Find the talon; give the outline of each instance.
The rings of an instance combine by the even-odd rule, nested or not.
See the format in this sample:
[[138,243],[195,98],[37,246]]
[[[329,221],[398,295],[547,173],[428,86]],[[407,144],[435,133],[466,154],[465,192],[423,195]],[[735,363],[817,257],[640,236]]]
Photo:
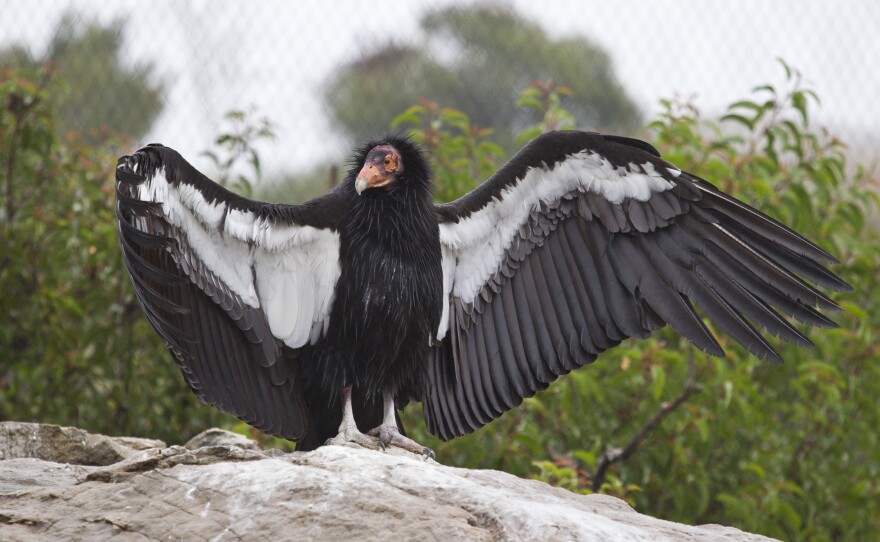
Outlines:
[[343,414],[342,419],[337,436],[329,439],[325,443],[325,445],[345,445],[348,443],[352,443],[368,449],[377,450],[385,450],[385,443],[381,442],[378,438],[362,433],[358,428],[354,419],[351,403],[351,386],[347,386],[343,391]]
[[377,450],[385,450],[385,445],[380,440],[351,429],[340,432],[336,437],[327,440],[324,445],[343,445],[354,444],[368,449]]
[[435,457],[433,450],[420,444],[413,440],[401,434],[396,419],[396,415],[395,402],[393,393],[386,392],[384,396],[385,406],[385,411],[382,424],[370,430],[368,434],[378,439],[379,447],[384,450],[388,447],[393,446],[421,456],[426,459]]
[[378,438],[379,445],[386,449],[391,446],[403,449],[414,454],[420,455],[425,458],[434,458],[435,454],[431,449],[420,444],[411,439],[400,434],[399,430],[395,422],[394,424],[383,424],[369,431],[368,434]]

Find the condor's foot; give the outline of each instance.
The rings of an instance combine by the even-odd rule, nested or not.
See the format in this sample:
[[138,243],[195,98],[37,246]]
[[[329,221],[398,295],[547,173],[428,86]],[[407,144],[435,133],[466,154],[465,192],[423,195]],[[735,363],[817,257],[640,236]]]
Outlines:
[[351,400],[352,390],[350,385],[342,389],[343,409],[343,414],[341,423],[339,427],[337,436],[329,439],[323,444],[328,445],[345,445],[348,443],[353,443],[372,450],[385,450],[385,444],[378,438],[369,436],[361,432],[358,428],[354,419]]
[[380,438],[361,433],[356,426],[348,426],[344,427],[340,427],[340,431],[336,436],[325,441],[324,445],[345,445],[351,443],[356,444],[368,449],[377,450],[385,450],[386,446]]
[[389,446],[394,446],[422,456],[426,459],[434,459],[435,455],[434,451],[405,436],[400,433],[396,424],[384,424],[383,424],[369,431],[368,435],[376,438],[384,447]]

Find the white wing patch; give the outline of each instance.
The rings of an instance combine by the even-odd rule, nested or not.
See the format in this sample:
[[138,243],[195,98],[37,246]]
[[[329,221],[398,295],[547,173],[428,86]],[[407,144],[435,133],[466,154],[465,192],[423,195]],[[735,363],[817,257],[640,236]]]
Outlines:
[[[591,192],[601,196],[613,204],[619,204],[628,198],[640,201],[647,201],[652,194],[670,189],[674,186],[649,163],[619,169],[597,153],[583,151],[572,155],[552,168],[531,168],[522,178],[502,192],[501,196],[459,223],[440,223],[440,239],[443,252],[444,300],[452,295],[467,303],[471,303],[498,269],[517,232],[527,221],[532,212],[538,210],[542,204],[548,204],[559,200],[572,191]],[[448,329],[447,307],[437,335],[441,340]]]
[[327,329],[336,283],[340,275],[338,235],[332,231],[312,227],[278,223],[250,211],[229,208],[227,203],[220,201],[208,202],[200,191],[184,182],[173,186],[166,181],[164,169],[159,169],[155,175],[139,185],[139,198],[145,201],[161,202],[165,218],[183,235],[197,258],[245,304],[263,310],[273,335],[292,349],[316,342]]
[[443,277],[442,313],[437,334],[437,340],[439,341],[443,339],[448,331],[449,327],[449,314],[450,310],[449,297],[452,290],[456,266],[456,258],[453,252],[441,243],[441,262]]

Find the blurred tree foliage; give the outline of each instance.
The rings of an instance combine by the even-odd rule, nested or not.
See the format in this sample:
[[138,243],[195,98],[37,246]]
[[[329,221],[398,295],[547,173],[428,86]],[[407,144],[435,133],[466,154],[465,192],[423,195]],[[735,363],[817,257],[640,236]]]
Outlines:
[[[727,359],[707,358],[667,328],[649,340],[629,341],[603,355],[598,362],[565,378],[475,434],[442,444],[426,435],[418,404],[404,412],[411,435],[435,448],[444,464],[496,469],[539,478],[580,492],[596,490],[625,498],[644,513],[687,523],[722,523],[788,540],[867,540],[880,530],[880,445],[876,428],[880,425],[880,350],[876,344],[880,305],[880,236],[877,225],[878,198],[867,171],[847,162],[843,144],[809,124],[809,109],[815,97],[790,70],[784,84],[760,87],[752,98],[733,104],[724,119],[705,119],[691,103],[663,102],[663,111],[651,125],[654,143],[672,163],[698,173],[810,237],[843,260],[835,269],[856,288],[853,294],[835,295],[845,310],[838,315],[839,330],[809,330],[817,349],[805,350],[779,344],[785,365],[764,365],[722,336]],[[105,433],[150,436],[178,443],[214,423],[243,430],[236,420],[202,405],[187,389],[172,360],[141,314],[119,256],[114,228],[112,174],[119,147],[112,142],[87,146],[80,137],[58,137],[57,116],[50,99],[66,82],[43,73],[8,68],[0,71],[0,289],[0,308],[6,316],[0,335],[0,418],[70,424]],[[492,133],[475,125],[467,114],[425,101],[399,115],[398,124],[411,126],[433,155],[444,199],[461,194],[501,162]],[[528,134],[567,124],[558,85],[535,83],[519,97],[526,110],[521,130]],[[617,457],[615,449],[630,449],[630,455],[608,463],[601,480],[597,475],[603,459]]]
[[116,238],[112,181],[116,158],[122,153],[114,141],[93,145],[73,133],[59,137],[58,115],[52,98],[66,92],[66,81],[38,68],[5,68],[0,71],[0,180],[3,201],[0,210],[0,308],[5,320],[0,329],[0,418],[74,425],[105,433],[158,437],[175,443],[222,419],[215,410],[202,405],[187,388],[164,346],[144,319],[123,266]]
[[123,22],[117,21],[106,27],[93,23],[81,25],[71,13],[63,17],[55,31],[53,39],[44,58],[34,58],[29,51],[19,46],[14,46],[0,52],[0,67],[14,67],[33,70],[42,64],[65,84],[54,85],[51,98],[56,116],[55,128],[61,136],[67,131],[76,131],[79,137],[93,143],[113,139],[118,134],[138,138],[144,134],[161,111],[164,103],[162,86],[156,82],[151,64],[128,66],[122,65],[120,52],[123,38]]
[[507,150],[512,150],[514,137],[528,121],[523,111],[515,106],[518,91],[534,80],[554,79],[572,90],[567,109],[581,125],[600,130],[632,134],[640,127],[640,113],[616,78],[608,55],[597,46],[581,37],[552,38],[539,26],[506,9],[496,7],[475,6],[462,8],[447,8],[427,14],[421,22],[425,42],[417,45],[390,44],[377,51],[373,51],[339,71],[326,87],[325,100],[336,119],[353,139],[362,139],[387,130],[390,121],[420,97],[465,112],[477,126],[495,128],[494,140]]
[[[880,531],[880,438],[876,428],[880,426],[880,348],[877,344],[880,315],[880,244],[877,184],[861,166],[847,163],[845,146],[831,135],[809,125],[809,108],[817,96],[802,85],[799,75],[784,64],[785,84],[758,86],[753,97],[734,103],[720,120],[703,118],[694,104],[663,101],[661,115],[649,125],[654,143],[675,165],[697,173],[814,240],[843,261],[834,269],[856,289],[852,294],[834,294],[845,311],[836,316],[841,328],[808,330],[817,348],[809,350],[776,343],[787,363],[780,366],[759,362],[727,337],[719,337],[728,357],[721,360],[704,355],[668,328],[649,340],[629,341],[608,352],[590,367],[574,372],[477,433],[443,444],[425,432],[419,404],[408,408],[404,421],[414,438],[436,449],[441,463],[503,470],[542,479],[579,492],[597,490],[624,498],[644,513],[689,524],[720,523],[787,540],[869,540]],[[435,106],[432,111],[421,104],[399,116],[433,154],[438,179],[453,178],[449,187],[437,187],[444,200],[467,191],[481,178],[459,164],[472,162],[480,143],[467,116]],[[525,129],[531,135],[555,126],[563,115],[552,107],[560,97],[552,85],[535,84],[522,95],[521,103],[539,114],[540,122]],[[492,170],[492,153],[481,153],[478,168]]]

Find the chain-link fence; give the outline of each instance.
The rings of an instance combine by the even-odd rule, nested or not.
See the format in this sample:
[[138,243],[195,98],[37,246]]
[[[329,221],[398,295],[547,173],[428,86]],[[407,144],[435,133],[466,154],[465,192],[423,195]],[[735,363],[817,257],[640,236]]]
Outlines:
[[[39,2],[4,0],[0,17],[0,61],[63,59],[70,91],[69,118],[83,120],[100,117],[114,129],[127,130],[140,140],[160,141],[176,148],[201,166],[198,156],[223,128],[223,114],[230,110],[251,108],[275,122],[278,140],[266,157],[268,170],[294,170],[346,154],[355,134],[345,116],[369,115],[375,96],[390,96],[399,82],[422,78],[425,82],[469,55],[470,67],[431,84],[455,97],[455,86],[468,83],[474,107],[483,112],[498,102],[511,102],[518,90],[503,87],[548,74],[528,72],[535,64],[564,66],[571,74],[583,69],[581,81],[559,81],[591,97],[578,122],[588,127],[629,131],[655,114],[660,97],[689,96],[708,114],[718,114],[728,102],[748,96],[754,86],[783,81],[777,56],[800,70],[823,100],[814,118],[848,142],[863,162],[877,158],[880,128],[880,3],[868,0],[840,2],[791,0],[707,1],[649,0],[625,2],[571,1],[533,3],[525,0],[489,4],[496,13],[509,8],[519,19],[502,21],[502,31],[476,18],[482,3],[457,0],[362,2],[351,0],[340,2],[124,1],[104,3],[70,0]],[[427,18],[450,7],[463,10],[459,19]],[[357,75],[344,87],[335,87],[344,71]],[[331,105],[326,97],[334,92],[348,101]],[[353,113],[339,110],[354,107],[362,97],[364,111]],[[511,79],[505,71],[520,64],[524,70]],[[85,39],[89,27],[110,29]],[[635,122],[628,122],[627,102],[634,106]],[[606,54],[610,62],[608,72],[599,69]],[[483,45],[490,51],[477,61]],[[604,84],[616,78],[620,86]]]

